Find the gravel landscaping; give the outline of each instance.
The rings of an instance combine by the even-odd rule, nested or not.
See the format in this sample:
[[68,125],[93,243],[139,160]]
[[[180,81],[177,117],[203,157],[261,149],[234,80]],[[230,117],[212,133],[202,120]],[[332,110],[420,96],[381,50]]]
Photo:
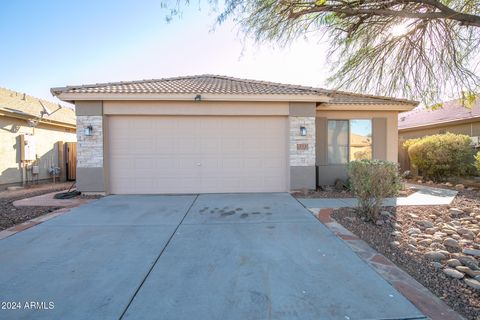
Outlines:
[[40,195],[56,191],[60,191],[68,189],[72,185],[71,181],[66,183],[60,183],[52,184],[52,183],[27,186],[26,188],[12,191],[8,191],[8,190],[0,192],[0,230],[3,230],[18,224],[58,209],[55,207],[16,207],[12,205],[14,201]]
[[354,209],[345,208],[337,210],[332,214],[333,218],[403,269],[447,303],[451,307],[469,319],[480,319],[480,193],[472,190],[461,190],[450,206],[409,206],[393,208],[387,208],[382,212],[381,219],[375,223],[367,222],[356,213]]

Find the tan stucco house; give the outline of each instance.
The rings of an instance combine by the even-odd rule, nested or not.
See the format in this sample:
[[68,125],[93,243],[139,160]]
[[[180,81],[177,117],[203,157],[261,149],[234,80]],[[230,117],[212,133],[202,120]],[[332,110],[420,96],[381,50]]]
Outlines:
[[[48,168],[59,166],[58,151],[58,141],[71,142],[76,141],[76,122],[74,110],[60,105],[11,90],[0,88],[0,189],[10,185],[19,184],[28,180],[34,179],[38,181],[52,178]],[[37,171],[31,170],[34,165]]]
[[346,165],[350,159],[366,157],[396,161],[398,149],[397,116],[399,112],[410,110],[416,106],[416,102],[397,99],[340,92],[316,88],[211,75],[203,75],[161,79],[52,88],[52,93],[62,100],[74,103],[76,107],[78,148],[77,153],[77,187],[80,191],[119,194],[248,192],[280,192],[304,188],[313,189],[317,185],[333,184],[336,178],[346,178]]
[[440,108],[434,108],[418,107],[408,112],[403,112],[398,115],[399,145],[399,162],[402,170],[412,170],[407,152],[402,146],[405,140],[449,132],[451,133],[469,135],[472,139],[473,147],[480,147],[480,96],[473,106],[465,107],[460,99],[443,102]]

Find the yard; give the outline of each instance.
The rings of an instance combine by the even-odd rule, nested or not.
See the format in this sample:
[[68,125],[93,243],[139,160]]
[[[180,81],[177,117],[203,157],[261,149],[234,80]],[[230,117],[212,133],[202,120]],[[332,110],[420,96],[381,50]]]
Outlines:
[[72,185],[72,182],[66,182],[64,183],[48,183],[28,186],[23,189],[9,191],[7,190],[0,192],[0,230],[6,229],[18,224],[56,210],[59,207],[31,206],[14,207],[13,202],[19,200],[52,192],[66,190]]
[[335,210],[332,217],[375,249],[387,257],[448,304],[452,308],[469,319],[480,319],[480,283],[474,279],[480,280],[479,262],[480,252],[480,193],[475,190],[461,190],[450,206],[406,206],[388,207],[381,215],[381,220],[376,223],[368,222],[358,216],[353,208],[343,208]]

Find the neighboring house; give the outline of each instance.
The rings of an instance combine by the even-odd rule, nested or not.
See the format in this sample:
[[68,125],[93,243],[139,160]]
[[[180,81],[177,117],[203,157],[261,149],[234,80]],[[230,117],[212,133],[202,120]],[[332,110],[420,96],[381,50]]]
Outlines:
[[52,93],[62,100],[76,104],[78,141],[77,158],[77,188],[84,192],[102,192],[116,194],[248,192],[281,192],[298,189],[314,189],[317,185],[333,184],[336,178],[346,178],[346,165],[350,159],[371,155],[375,158],[396,161],[398,149],[397,120],[398,112],[412,110],[418,102],[339,92],[324,89],[210,75],[162,79],[52,88]]
[[[56,144],[59,141],[76,141],[76,122],[74,110],[54,103],[29,96],[25,94],[6,89],[0,87],[0,186],[20,183],[33,177],[37,180],[42,180],[50,178],[49,170],[50,166],[58,166],[58,152]],[[31,167],[34,163],[38,170],[38,174],[32,175]]]
[[480,99],[477,99],[475,105],[470,108],[463,106],[460,100],[454,100],[443,103],[442,107],[435,109],[422,107],[418,107],[408,112],[398,114],[399,144],[399,161],[400,165],[403,170],[410,170],[410,163],[408,155],[406,151],[402,146],[405,141],[409,139],[450,132],[453,133],[467,135],[471,137],[474,144],[479,146],[480,128]]

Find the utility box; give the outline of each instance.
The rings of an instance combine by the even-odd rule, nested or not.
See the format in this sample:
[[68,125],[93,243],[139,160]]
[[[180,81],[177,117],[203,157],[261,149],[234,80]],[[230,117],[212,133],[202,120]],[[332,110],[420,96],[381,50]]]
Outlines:
[[32,135],[22,135],[20,136],[21,146],[21,160],[24,161],[32,161],[36,160],[36,137]]

